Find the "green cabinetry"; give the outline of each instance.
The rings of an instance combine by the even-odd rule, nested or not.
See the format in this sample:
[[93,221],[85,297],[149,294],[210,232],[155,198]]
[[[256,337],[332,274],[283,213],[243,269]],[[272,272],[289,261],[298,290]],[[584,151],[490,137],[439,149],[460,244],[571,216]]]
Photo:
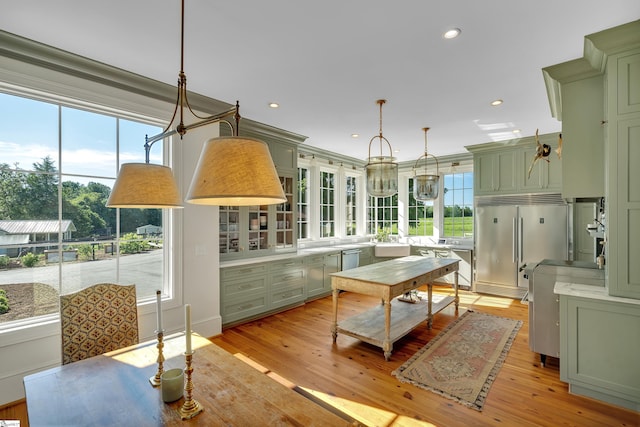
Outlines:
[[464,147],[474,155],[474,196],[490,195],[538,193],[555,193],[560,191],[562,186],[562,165],[555,151],[558,146],[558,134],[539,135],[540,144],[549,144],[552,151],[549,156],[534,163],[537,145],[534,137],[528,137],[515,140],[496,143],[483,144]]
[[305,257],[305,262],[307,274],[307,299],[317,298],[326,296],[331,293],[331,278],[330,273],[341,271],[341,251],[323,254],[313,255]]
[[[610,294],[640,299],[640,222],[640,47],[632,50],[610,56],[607,62],[607,74],[608,94],[607,103],[608,117],[606,157],[608,164],[606,209],[607,213],[607,229],[608,243],[606,250]],[[636,21],[637,37],[640,44],[640,21]]]
[[543,72],[552,101],[552,115],[562,121],[563,144],[562,149],[562,164],[563,172],[567,178],[562,182],[562,196],[568,199],[603,197],[605,193],[604,164],[604,125],[605,121],[604,104],[604,82],[601,70],[595,70],[585,58],[575,60],[545,68]]
[[240,207],[236,206],[220,206],[219,211],[219,243],[220,259],[225,260],[270,255],[280,251],[296,251],[296,236],[295,229],[296,217],[294,209],[295,205],[295,175],[288,173],[279,173],[287,201],[281,204]]
[[306,297],[306,274],[302,257],[295,257],[271,262],[259,262],[220,268],[221,305],[222,325],[227,325],[258,317],[285,307],[302,303]]
[[276,309],[294,304],[303,302],[306,296],[305,289],[305,269],[303,263],[303,258],[298,257],[281,261],[268,263],[269,273],[269,309]]
[[[607,300],[560,294],[560,380],[569,383],[570,392],[594,398],[635,410],[640,412],[640,369],[638,369],[638,356],[640,352],[640,303],[631,304],[613,299]],[[606,289],[600,288],[602,296],[606,297]]]
[[223,320],[223,324],[230,323],[257,315],[268,310],[268,299],[267,264],[262,263],[221,269],[220,277],[221,281],[220,287],[221,291],[221,315]]

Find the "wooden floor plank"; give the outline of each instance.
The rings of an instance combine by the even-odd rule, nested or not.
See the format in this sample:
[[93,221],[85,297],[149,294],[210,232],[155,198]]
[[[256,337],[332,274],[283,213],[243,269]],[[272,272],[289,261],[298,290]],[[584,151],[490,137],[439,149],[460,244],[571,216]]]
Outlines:
[[[528,345],[528,307],[519,300],[462,292],[460,308],[456,315],[454,307],[448,307],[434,318],[433,329],[428,331],[425,323],[394,344],[391,360],[386,363],[381,349],[350,337],[339,335],[335,346],[331,338],[332,304],[330,296],[291,310],[225,330],[221,336],[211,339],[217,344],[233,353],[239,352],[310,392],[334,400],[352,413],[359,411],[358,420],[369,420],[371,425],[474,426],[492,425],[519,426],[640,426],[640,414],[594,400],[569,394],[567,384],[560,381],[557,359],[551,359],[547,367],[541,368],[539,356],[530,351]],[[391,373],[467,309],[522,320],[523,324],[497,378],[490,389],[483,411],[479,412],[420,388],[399,382]],[[341,293],[339,320],[362,312],[380,303],[376,298],[350,293]],[[447,287],[437,287],[436,293],[452,294]]]

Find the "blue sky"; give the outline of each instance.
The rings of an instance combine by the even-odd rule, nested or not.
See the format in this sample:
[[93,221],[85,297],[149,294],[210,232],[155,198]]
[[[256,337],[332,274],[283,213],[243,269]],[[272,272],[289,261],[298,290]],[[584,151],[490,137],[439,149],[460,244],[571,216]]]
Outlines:
[[[86,175],[93,177],[115,178],[117,172],[116,157],[118,131],[120,135],[120,163],[137,162],[144,162],[144,147],[145,135],[153,136],[163,131],[160,127],[122,119],[118,120],[112,116],[66,107],[59,108],[57,105],[0,93],[0,163],[6,163],[13,167],[18,163],[18,169],[33,170],[33,163],[40,163],[44,157],[50,156],[56,166],[63,174]],[[162,142],[158,141],[151,150],[151,163],[162,163]],[[90,180],[73,177],[69,180],[85,183]],[[61,165],[59,161],[59,138],[61,142]],[[109,180],[91,179],[110,185]],[[59,132],[59,115],[62,124]]]

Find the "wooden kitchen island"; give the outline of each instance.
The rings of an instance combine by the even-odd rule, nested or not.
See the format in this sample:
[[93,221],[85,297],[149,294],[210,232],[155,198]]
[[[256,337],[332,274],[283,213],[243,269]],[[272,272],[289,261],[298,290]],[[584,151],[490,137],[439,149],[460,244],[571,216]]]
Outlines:
[[[458,276],[459,260],[444,258],[427,258],[420,256],[408,256],[331,274],[332,278],[333,306],[333,323],[332,330],[333,342],[336,343],[338,332],[382,348],[386,361],[390,359],[394,342],[403,337],[426,319],[428,328],[432,326],[433,316],[453,302],[457,311],[459,302],[458,291]],[[340,290],[380,297],[382,304],[367,311],[342,321],[338,325],[338,306]],[[445,296],[435,301],[432,294],[432,285],[435,280],[453,272],[455,296]],[[428,298],[415,303],[399,301],[395,298],[427,284]]]

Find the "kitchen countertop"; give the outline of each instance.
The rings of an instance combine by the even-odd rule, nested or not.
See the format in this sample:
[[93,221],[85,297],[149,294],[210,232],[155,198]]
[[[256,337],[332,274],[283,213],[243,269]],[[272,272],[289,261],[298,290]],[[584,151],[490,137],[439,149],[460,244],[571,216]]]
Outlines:
[[367,242],[363,243],[358,243],[338,245],[323,246],[298,249],[297,252],[290,252],[274,255],[233,260],[225,261],[220,261],[220,267],[230,267],[247,265],[265,262],[269,262],[289,259],[309,256],[311,255],[337,253],[343,250],[354,249],[374,246],[374,244]]
[[[229,267],[249,265],[264,262],[269,262],[309,256],[319,254],[326,254],[340,252],[344,250],[355,249],[369,247],[375,247],[376,243],[372,242],[362,242],[360,243],[349,243],[333,245],[300,248],[295,252],[288,252],[274,255],[233,260],[221,261],[219,266],[224,268]],[[450,249],[456,251],[469,251],[473,250],[473,243],[464,242],[458,245],[454,245],[431,243],[418,244],[410,243],[409,245],[413,247],[436,249]]]
[[560,295],[586,298],[621,303],[640,305],[640,299],[618,297],[609,295],[607,288],[600,286],[588,285],[576,283],[556,282],[554,288],[554,293]]

